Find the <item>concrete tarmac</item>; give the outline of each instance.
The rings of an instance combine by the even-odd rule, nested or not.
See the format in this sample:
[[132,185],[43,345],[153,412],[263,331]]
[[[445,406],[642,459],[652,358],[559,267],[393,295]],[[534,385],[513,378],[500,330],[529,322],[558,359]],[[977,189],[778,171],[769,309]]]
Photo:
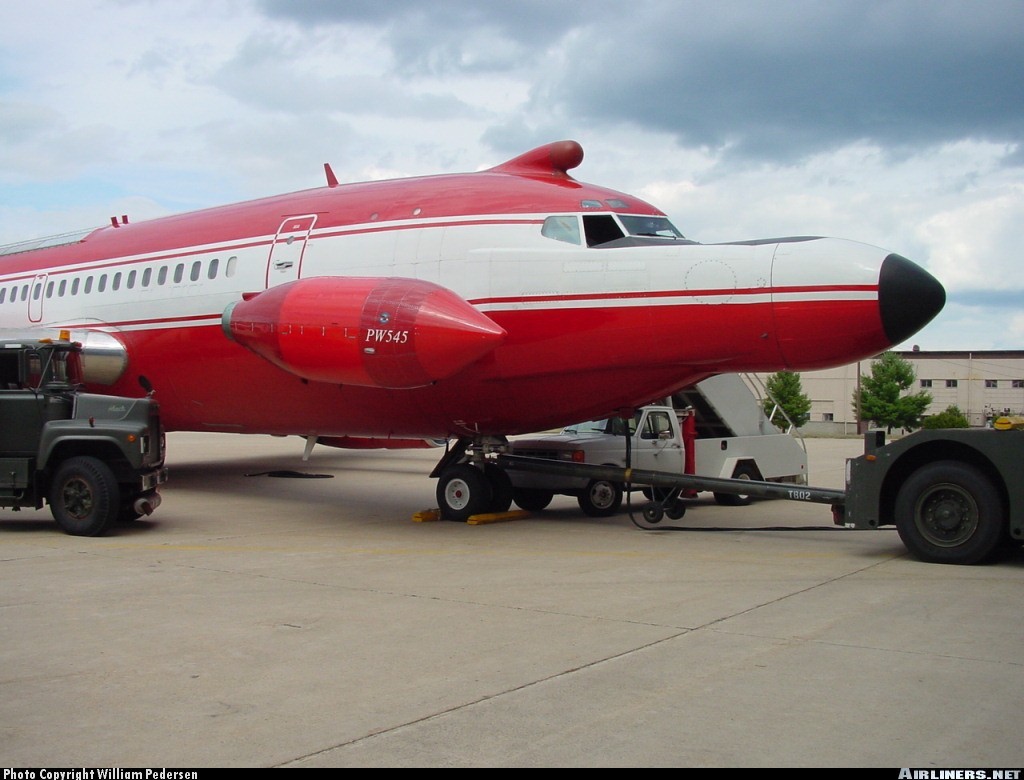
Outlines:
[[[958,568],[911,560],[894,530],[836,530],[828,506],[777,500],[727,509],[702,496],[676,524],[699,531],[640,530],[626,513],[607,519],[587,518],[568,497],[524,519],[485,525],[412,521],[415,512],[437,506],[429,473],[441,451],[343,451],[318,447],[305,463],[298,438],[178,433],[169,435],[169,479],[156,514],[94,539],[60,533],[47,511],[0,511],[0,765],[11,767],[1022,767],[1024,758],[1019,712],[1024,696],[1024,554],[1018,549],[996,565]],[[812,485],[843,488],[844,459],[861,453],[859,439],[809,439]]]

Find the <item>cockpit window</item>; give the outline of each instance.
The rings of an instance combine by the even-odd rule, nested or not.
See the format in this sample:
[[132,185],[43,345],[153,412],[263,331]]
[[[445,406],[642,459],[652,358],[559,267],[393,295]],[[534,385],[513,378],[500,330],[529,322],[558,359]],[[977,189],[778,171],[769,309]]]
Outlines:
[[630,235],[660,237],[674,239],[680,239],[684,237],[667,218],[662,216],[642,216],[618,215],[621,222]]
[[548,238],[577,245],[581,244],[581,237],[578,217],[572,215],[564,216],[550,216],[545,219],[542,229],[542,235]]
[[587,247],[593,247],[623,238],[623,231],[612,215],[608,214],[583,216]]
[[557,215],[547,217],[544,221],[541,232],[544,237],[576,245],[582,244],[580,220],[582,220],[582,232],[587,247],[594,247],[606,245],[619,246],[622,239],[633,245],[640,243],[652,243],[648,239],[686,240],[667,217],[654,215],[605,214]]

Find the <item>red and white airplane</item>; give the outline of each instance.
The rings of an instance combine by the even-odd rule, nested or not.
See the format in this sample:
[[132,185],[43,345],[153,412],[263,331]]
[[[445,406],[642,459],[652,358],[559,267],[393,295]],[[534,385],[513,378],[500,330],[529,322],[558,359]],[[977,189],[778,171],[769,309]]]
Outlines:
[[718,373],[819,369],[871,357],[913,335],[942,309],[944,288],[919,266],[884,249],[845,240],[801,236],[705,245],[685,239],[659,209],[633,196],[577,181],[568,174],[584,159],[579,143],[561,140],[480,172],[339,185],[328,165],[326,187],[136,223],[122,217],[99,229],[0,248],[0,330],[67,329],[83,344],[86,381],[114,394],[141,395],[152,385],[160,402],[166,429],[294,435],[336,446],[400,446],[445,439],[453,442],[435,471],[442,514],[458,516],[508,508],[508,477],[487,458],[508,436],[621,413]]

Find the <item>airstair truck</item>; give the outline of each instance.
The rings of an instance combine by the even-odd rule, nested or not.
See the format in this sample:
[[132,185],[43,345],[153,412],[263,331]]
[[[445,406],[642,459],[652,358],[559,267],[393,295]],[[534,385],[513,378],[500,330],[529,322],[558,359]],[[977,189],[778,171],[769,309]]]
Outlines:
[[[570,425],[557,434],[518,438],[510,442],[510,455],[573,463],[623,467],[627,465],[627,430],[630,467],[638,469],[728,479],[754,480],[807,485],[807,453],[802,441],[791,430],[782,433],[763,411],[755,395],[738,374],[715,376],[674,397],[669,403],[644,406],[630,420],[611,418]],[[538,510],[547,506],[555,494],[574,495],[585,514],[598,517],[614,514],[621,505],[625,484],[616,480],[517,470],[511,470],[514,502],[523,509]],[[742,505],[749,503],[751,497],[734,489],[713,493],[719,504]],[[685,511],[681,504],[668,503],[668,516]],[[645,488],[650,499],[656,489]]]

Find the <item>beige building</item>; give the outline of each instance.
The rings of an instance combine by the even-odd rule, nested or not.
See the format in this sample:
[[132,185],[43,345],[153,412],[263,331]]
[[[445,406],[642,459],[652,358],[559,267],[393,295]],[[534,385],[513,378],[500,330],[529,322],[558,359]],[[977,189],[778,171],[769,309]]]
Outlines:
[[[935,414],[955,405],[967,416],[971,425],[981,427],[995,416],[1024,414],[1024,351],[916,351],[895,353],[911,363],[917,378],[912,391],[925,390],[931,394],[932,402],[926,413]],[[857,434],[857,418],[854,401],[860,375],[871,376],[871,361],[867,360],[833,369],[800,373],[803,391],[812,401],[810,420],[802,430],[811,434]],[[769,375],[757,375],[762,383]]]

